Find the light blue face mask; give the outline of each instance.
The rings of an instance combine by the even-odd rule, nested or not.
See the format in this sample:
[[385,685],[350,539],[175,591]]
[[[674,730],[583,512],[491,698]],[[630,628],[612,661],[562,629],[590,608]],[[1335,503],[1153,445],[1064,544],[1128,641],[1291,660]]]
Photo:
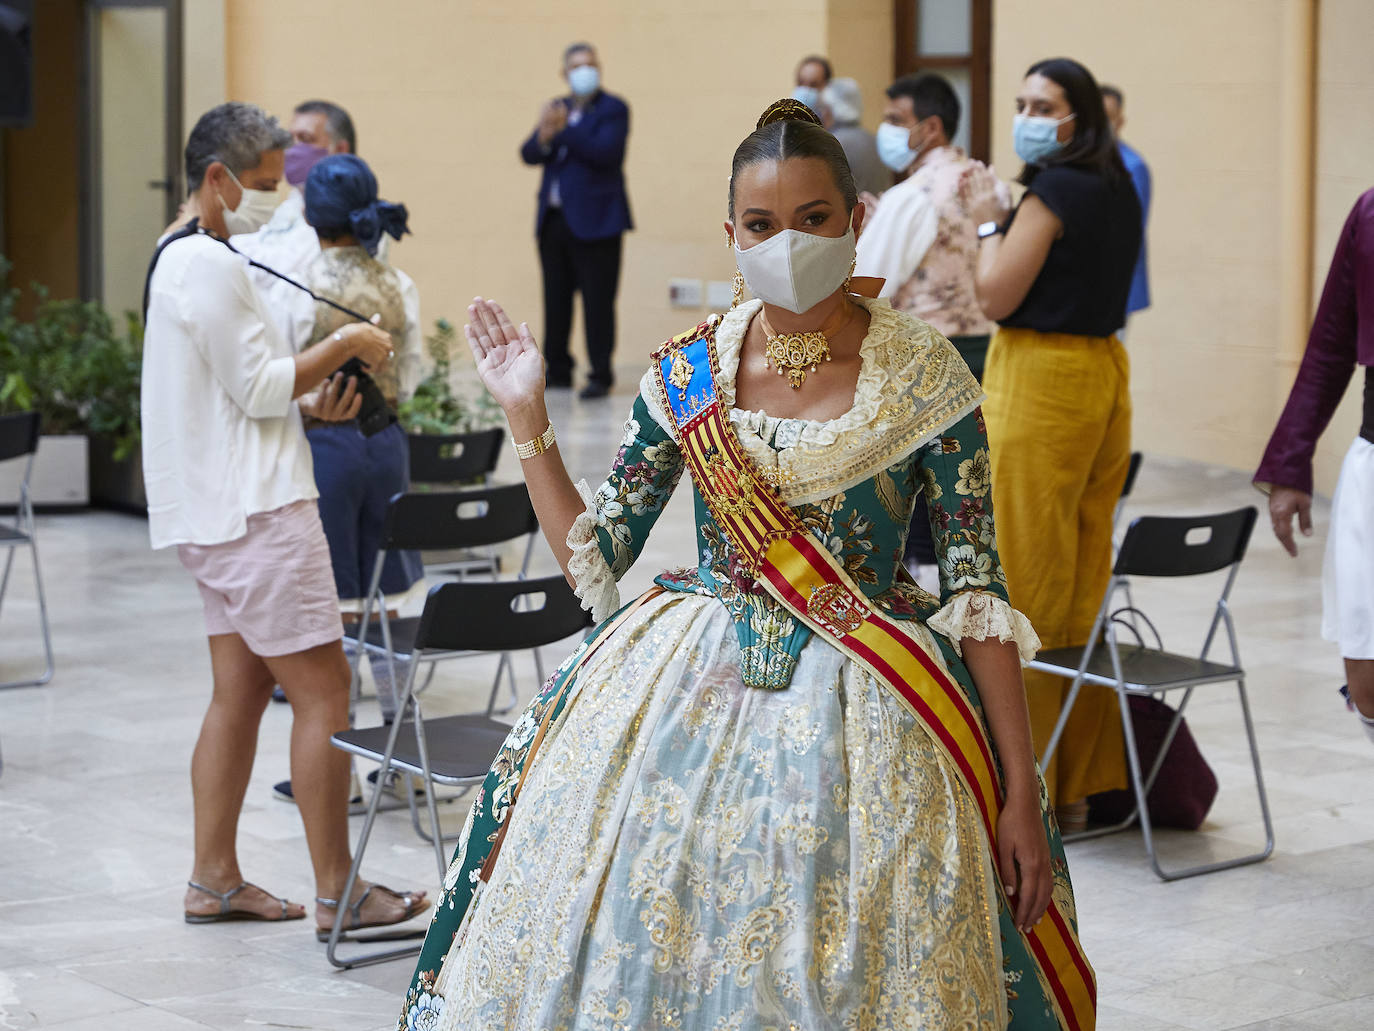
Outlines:
[[792,97],[808,107],[814,112],[818,111],[820,104],[820,92],[814,87],[799,84],[794,89]]
[[1014,150],[1020,158],[1030,164],[1040,164],[1064,148],[1065,144],[1057,138],[1058,126],[1076,117],[1072,113],[1059,120],[1048,117],[1017,114],[1014,119]]
[[599,69],[592,65],[580,65],[568,71],[567,78],[573,93],[579,97],[588,96],[596,92],[600,85]]
[[881,160],[892,172],[900,173],[904,171],[916,160],[920,153],[919,149],[912,150],[909,146],[910,130],[906,127],[884,122],[878,126],[875,136],[876,149]]

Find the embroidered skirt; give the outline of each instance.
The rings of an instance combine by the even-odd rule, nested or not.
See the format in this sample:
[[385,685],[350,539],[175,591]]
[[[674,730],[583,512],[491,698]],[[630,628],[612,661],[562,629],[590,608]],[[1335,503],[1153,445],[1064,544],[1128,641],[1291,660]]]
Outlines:
[[[740,679],[738,638],[729,613],[715,598],[669,593],[648,602],[584,664],[555,733],[546,739],[514,809],[499,859],[459,947],[435,951],[435,934],[451,941],[458,914],[448,911],[455,888],[471,880],[488,835],[491,788],[515,777],[514,763],[500,757],[459,845],[402,1020],[405,1028],[594,1029],[926,1028],[1056,1028],[1040,981],[998,900],[991,861],[974,813],[930,738],[871,675],[822,640],[807,644],[790,687],[777,692],[747,688]],[[1057,833],[1053,839],[1057,895],[1071,892]],[[512,732],[515,756],[538,722],[526,715]],[[966,671],[946,646],[939,654],[965,683]],[[936,648],[924,625],[911,624],[929,647]]]

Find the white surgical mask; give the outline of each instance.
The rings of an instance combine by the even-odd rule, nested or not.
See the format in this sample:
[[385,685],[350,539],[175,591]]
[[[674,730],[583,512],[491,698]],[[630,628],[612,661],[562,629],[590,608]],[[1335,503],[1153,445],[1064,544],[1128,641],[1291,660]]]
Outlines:
[[842,237],[827,237],[792,229],[782,231],[762,242],[743,250],[735,243],[735,254],[739,268],[750,291],[763,301],[797,314],[806,312],[841,287],[854,264],[856,239],[852,224]]
[[910,128],[885,122],[880,124],[875,135],[875,143],[879,157],[888,168],[896,173],[903,172],[912,165],[920,154],[920,148],[912,150],[909,146]]
[[241,191],[241,197],[236,208],[230,209],[221,197],[222,216],[228,235],[250,234],[256,232],[269,222],[280,203],[278,192],[244,188],[231,170],[226,165],[225,170]]
[[598,67],[591,65],[581,65],[570,70],[567,77],[570,87],[575,95],[579,97],[588,96],[596,92],[600,84]]
[[814,87],[798,84],[794,89],[792,97],[808,107],[814,112],[820,107],[820,91]]

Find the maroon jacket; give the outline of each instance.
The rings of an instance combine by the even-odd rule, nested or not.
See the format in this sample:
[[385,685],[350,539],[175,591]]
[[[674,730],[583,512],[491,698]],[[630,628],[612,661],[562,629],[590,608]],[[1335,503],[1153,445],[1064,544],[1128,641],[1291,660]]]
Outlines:
[[1305,354],[1286,405],[1253,480],[1258,485],[1288,486],[1310,494],[1313,490],[1312,458],[1318,439],[1327,426],[1346,389],[1356,365],[1374,366],[1374,188],[1360,195],[1343,226],[1311,330]]

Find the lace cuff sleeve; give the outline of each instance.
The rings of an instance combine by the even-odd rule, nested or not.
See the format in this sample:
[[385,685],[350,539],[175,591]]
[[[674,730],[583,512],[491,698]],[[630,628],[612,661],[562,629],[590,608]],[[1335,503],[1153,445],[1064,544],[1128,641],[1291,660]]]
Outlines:
[[986,640],[993,637],[1002,642],[1015,641],[1022,662],[1029,662],[1041,648],[1041,642],[1028,619],[996,594],[980,591],[966,591],[956,595],[928,620],[928,627],[946,637],[962,658],[962,639]]
[[572,552],[567,569],[574,579],[574,591],[585,609],[591,612],[594,619],[598,624],[620,608],[620,600],[616,580],[610,567],[599,546],[597,532],[598,520],[594,494],[585,480],[577,481],[576,487],[586,507],[576,518],[565,541]]

